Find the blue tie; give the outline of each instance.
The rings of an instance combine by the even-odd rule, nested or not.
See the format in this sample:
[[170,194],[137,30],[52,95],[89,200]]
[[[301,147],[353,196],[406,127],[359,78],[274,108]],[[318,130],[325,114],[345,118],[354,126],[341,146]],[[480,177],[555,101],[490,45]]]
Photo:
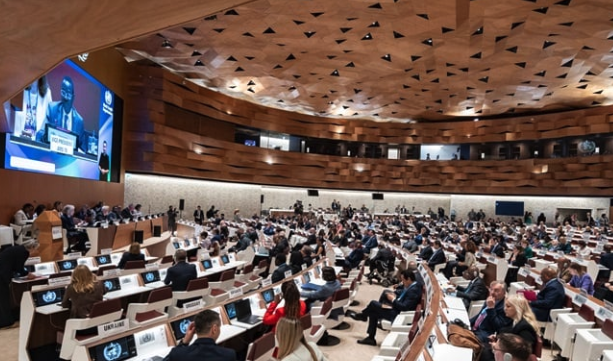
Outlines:
[[409,287],[405,288],[398,299],[399,301],[402,300],[405,295],[408,291],[409,289],[412,285],[412,283]]

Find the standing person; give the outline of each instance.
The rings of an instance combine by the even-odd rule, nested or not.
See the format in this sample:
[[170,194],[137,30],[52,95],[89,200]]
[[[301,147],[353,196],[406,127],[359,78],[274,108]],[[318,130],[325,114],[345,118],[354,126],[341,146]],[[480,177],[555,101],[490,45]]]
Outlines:
[[202,224],[204,220],[204,213],[199,204],[193,214],[195,222],[196,223],[200,225],[202,225]]
[[141,253],[140,244],[136,242],[133,242],[130,246],[128,251],[123,253],[123,254],[119,262],[117,267],[120,269],[123,269],[128,261],[138,261],[140,260],[145,261],[145,255]]
[[168,228],[171,233],[172,236],[176,230],[176,218],[178,214],[176,208],[171,205],[168,210],[167,212],[168,220]]
[[[265,325],[272,326],[272,330],[274,331],[279,320],[284,317],[293,318],[299,318],[306,314],[307,310],[305,302],[300,299],[300,293],[296,285],[293,280],[282,283],[282,293],[276,295],[273,301],[269,305],[263,317],[263,324]],[[281,302],[283,299],[283,306]]]
[[102,146],[102,151],[100,154],[98,166],[99,170],[99,180],[102,181],[108,181],[109,177],[110,164],[110,160],[109,156],[107,152],[107,144],[106,140],[104,140]]
[[39,244],[37,240],[29,240],[20,245],[11,246],[0,253],[0,329],[7,329],[20,326],[13,314],[13,309],[11,303],[11,294],[10,285],[13,277],[22,277],[27,276],[29,280],[34,278],[34,274],[29,274],[24,265],[28,258],[37,256]]
[[[211,310],[204,310],[196,315],[193,322],[189,325],[186,333],[183,339],[178,342],[177,344],[164,359],[164,361],[234,361],[237,359],[235,350],[226,348],[216,345],[216,341],[221,333],[221,321],[218,313]],[[190,344],[195,334],[197,338],[192,345]]]
[[71,282],[67,287],[66,292],[62,301],[62,307],[70,309],[70,318],[87,318],[92,308],[95,303],[103,300],[103,296],[106,290],[102,282],[98,282],[95,275],[89,269],[86,265],[78,265],[73,272]]
[[281,361],[327,361],[327,359],[319,349],[316,344],[306,341],[304,337],[304,331],[299,319],[295,318],[282,318],[278,324],[277,331],[275,335],[277,340],[278,350],[277,359]]
[[209,219],[214,218],[216,213],[219,211],[215,210],[215,206],[213,204],[210,209],[206,212],[206,218]]

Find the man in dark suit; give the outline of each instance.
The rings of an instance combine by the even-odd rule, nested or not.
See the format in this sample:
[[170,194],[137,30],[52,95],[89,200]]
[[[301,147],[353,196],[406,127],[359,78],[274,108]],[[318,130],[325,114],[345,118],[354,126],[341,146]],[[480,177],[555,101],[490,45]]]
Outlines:
[[457,286],[454,291],[454,288],[448,289],[448,292],[452,292],[455,291],[455,297],[461,297],[467,310],[469,310],[470,305],[471,301],[484,300],[488,297],[489,291],[482,278],[479,277],[479,270],[476,266],[472,266],[463,272],[463,278],[470,280],[469,284],[465,287]]
[[356,342],[363,344],[377,346],[375,337],[378,323],[380,319],[384,319],[392,321],[400,312],[415,310],[421,300],[422,294],[422,285],[415,281],[415,274],[410,270],[405,270],[401,272],[401,278],[402,284],[397,287],[394,291],[390,290],[384,290],[381,295],[379,301],[371,301],[365,309],[360,313],[351,313],[350,315],[354,320],[364,321],[368,320],[367,337]]
[[512,324],[513,320],[507,317],[504,311],[504,301],[506,293],[505,289],[505,285],[503,281],[493,281],[490,285],[490,294],[479,314],[470,319],[471,328],[479,340],[484,344],[489,343],[489,336],[497,332],[500,328],[509,326]]
[[[82,117],[73,106],[74,102],[74,85],[73,81],[69,76],[65,76],[62,81],[60,90],[61,100],[50,103],[47,108],[45,124],[66,130],[78,136],[76,145],[79,149],[84,150],[83,144],[88,144],[84,136],[84,123]],[[37,132],[37,140],[47,142],[48,133],[45,126]]]
[[311,304],[316,301],[325,301],[326,299],[334,294],[334,292],[341,288],[341,284],[336,275],[334,268],[326,266],[322,270],[322,279],[327,282],[317,290],[309,291],[304,290],[300,292],[301,297],[306,299],[307,309],[310,309]]
[[272,283],[276,283],[284,279],[285,277],[285,272],[290,271],[291,271],[291,267],[285,262],[287,262],[287,258],[285,254],[286,253],[278,253],[275,258],[275,263],[277,267],[274,271],[271,277],[271,281]]
[[185,291],[189,282],[190,281],[197,278],[197,271],[195,265],[187,263],[187,254],[185,250],[180,249],[175,252],[174,258],[176,264],[169,268],[164,282],[166,285],[170,284],[173,291]]
[[204,218],[204,212],[201,208],[201,206],[197,206],[197,208],[194,212],[193,216],[194,216],[195,223],[199,224],[200,226],[203,222]]
[[[201,360],[214,361],[236,361],[236,351],[216,345],[216,341],[221,333],[221,323],[219,314],[211,310],[204,310],[196,315],[194,321],[190,324],[184,337],[171,351],[164,359],[164,361],[197,361]],[[195,334],[197,338],[191,346],[190,344]]]
[[556,278],[556,271],[549,267],[541,270],[541,279],[543,283],[543,287],[537,295],[536,300],[530,302],[530,305],[538,321],[546,322],[550,321],[550,311],[553,309],[563,308],[565,300],[565,292],[563,284]]
[[421,259],[422,260],[429,260],[433,253],[432,243],[430,242],[426,242],[426,244],[422,249],[417,257]]
[[608,268],[610,270],[608,271],[603,273],[604,278],[609,279],[611,270],[613,270],[613,253],[611,253],[611,246],[607,245],[605,246],[604,247],[604,252],[601,257],[600,260],[600,264]]
[[434,270],[436,265],[445,263],[446,261],[446,257],[441,244],[440,240],[435,240],[433,243],[433,252],[432,256],[428,259],[428,266],[433,272]]
[[38,251],[39,243],[35,240],[27,240],[21,245],[17,245],[9,247],[0,253],[0,329],[14,328],[19,326],[13,314],[13,308],[11,304],[11,296],[10,285],[13,277],[17,276],[22,277],[27,275],[29,279],[34,278],[24,267],[26,260],[30,257],[34,257],[38,255]]

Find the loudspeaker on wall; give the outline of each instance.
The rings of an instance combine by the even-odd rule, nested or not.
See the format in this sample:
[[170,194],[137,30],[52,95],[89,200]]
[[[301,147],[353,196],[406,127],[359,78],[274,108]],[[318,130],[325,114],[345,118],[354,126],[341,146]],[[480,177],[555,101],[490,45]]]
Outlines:
[[144,234],[143,230],[135,230],[134,233],[134,242],[136,242],[142,244],[144,239]]
[[185,203],[184,199],[180,199],[179,204],[179,210],[183,211],[184,209]]

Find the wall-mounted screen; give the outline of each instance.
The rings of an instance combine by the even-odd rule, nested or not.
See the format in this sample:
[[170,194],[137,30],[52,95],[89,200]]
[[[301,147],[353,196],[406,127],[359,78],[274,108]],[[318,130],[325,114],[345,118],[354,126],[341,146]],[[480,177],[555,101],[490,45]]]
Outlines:
[[13,132],[6,135],[4,167],[10,169],[36,172],[104,181],[119,181],[119,166],[121,138],[121,121],[123,110],[123,101],[109,89],[71,61],[67,60],[27,87],[21,95],[22,101],[17,97],[11,101],[11,117],[14,122]]
[[505,216],[524,216],[524,202],[512,201],[495,201],[495,214]]

